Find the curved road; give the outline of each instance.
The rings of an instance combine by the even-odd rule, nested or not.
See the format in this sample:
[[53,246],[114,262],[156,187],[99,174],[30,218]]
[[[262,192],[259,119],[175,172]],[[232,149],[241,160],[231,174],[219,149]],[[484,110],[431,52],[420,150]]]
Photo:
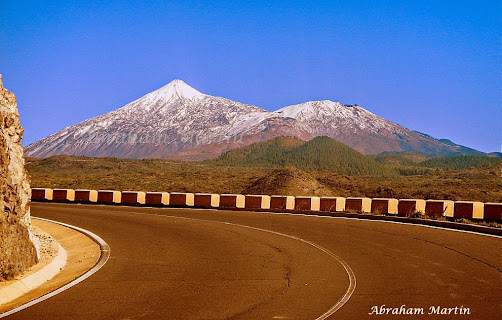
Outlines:
[[[33,203],[31,215],[72,224],[98,234],[111,246],[111,257],[103,268],[87,280],[54,297],[14,314],[6,319],[323,319],[501,319],[501,238],[412,225],[338,218],[245,212],[51,204]],[[379,315],[373,311],[383,305],[388,308],[423,308],[425,315]],[[431,306],[449,311],[450,315],[428,315]],[[470,315],[453,315],[455,307],[469,308]]]

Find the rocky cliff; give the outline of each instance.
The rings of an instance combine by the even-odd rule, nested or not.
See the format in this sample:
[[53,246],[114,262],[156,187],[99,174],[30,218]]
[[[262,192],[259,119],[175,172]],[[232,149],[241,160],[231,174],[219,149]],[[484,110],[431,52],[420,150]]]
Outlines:
[[38,254],[36,242],[30,231],[30,188],[28,178],[24,168],[23,150],[20,142],[24,132],[19,120],[19,115],[17,110],[16,97],[3,87],[2,80],[0,74],[0,190],[1,194],[0,201],[0,280],[9,279],[35,264],[38,260]]

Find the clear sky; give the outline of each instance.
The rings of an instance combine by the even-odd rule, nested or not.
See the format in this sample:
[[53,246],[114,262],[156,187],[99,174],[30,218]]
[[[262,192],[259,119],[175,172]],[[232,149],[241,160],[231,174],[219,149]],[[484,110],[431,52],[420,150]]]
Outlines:
[[25,131],[24,146],[68,126],[115,109],[179,77],[201,92],[255,105],[270,110],[310,100],[328,99],[348,104],[358,104],[377,114],[406,127],[487,152],[501,151],[502,98],[501,69],[501,1],[448,1],[394,0],[364,1],[148,1],[108,0],[50,1],[0,0],[0,72],[5,86],[16,94]]

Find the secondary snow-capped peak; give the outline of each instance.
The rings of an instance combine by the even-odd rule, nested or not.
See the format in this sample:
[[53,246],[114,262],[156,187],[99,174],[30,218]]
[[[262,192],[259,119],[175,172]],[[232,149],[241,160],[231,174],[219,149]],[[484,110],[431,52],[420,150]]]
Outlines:
[[183,81],[184,80],[177,79],[172,81],[166,85],[146,95],[144,98],[148,103],[155,102],[161,100],[168,101],[178,99],[189,100],[194,101],[198,101],[202,99],[207,96],[193,88]]
[[347,112],[349,110],[345,110],[345,106],[338,102],[334,102],[330,100],[322,100],[318,101],[311,101],[295,105],[287,106],[274,112],[284,117],[288,117],[298,119],[303,119],[317,117],[320,115],[329,115],[342,114]]

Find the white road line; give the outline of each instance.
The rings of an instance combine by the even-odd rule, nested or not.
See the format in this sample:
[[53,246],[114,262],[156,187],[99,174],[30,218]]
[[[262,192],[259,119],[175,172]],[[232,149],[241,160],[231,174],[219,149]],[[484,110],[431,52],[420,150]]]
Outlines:
[[59,288],[40,297],[22,305],[1,314],[0,313],[0,318],[6,317],[43,301],[52,297],[72,287],[88,278],[95,273],[106,264],[110,256],[110,248],[108,244],[101,238],[95,234],[87,230],[71,225],[51,220],[36,217],[32,217],[32,218],[61,225],[72,229],[82,233],[90,238],[97,243],[100,247],[101,252],[100,257],[98,261],[92,268],[82,275],[64,286]]
[[296,240],[305,243],[322,251],[330,256],[343,266],[349,278],[349,286],[347,290],[340,300],[327,311],[323,314],[314,320],[324,320],[331,316],[348,302],[356,288],[356,276],[348,264],[332,252],[325,248],[310,241],[294,236],[270,230],[238,224],[227,222],[193,218],[147,213],[128,211],[125,213],[144,215],[150,215],[162,217],[186,220],[199,221],[212,223],[216,223],[235,226],[274,234]]
[[341,217],[320,215],[316,215],[295,213],[266,212],[268,213],[280,215],[285,215],[298,216],[298,215],[306,217],[325,218],[362,221],[374,222],[391,223],[395,224],[413,226],[430,228],[448,231],[451,231],[471,234],[497,238],[502,238],[502,236],[473,231],[456,229],[455,228],[451,228],[435,226],[423,224],[397,221],[384,220],[372,219],[364,219],[353,217]]
[[[374,222],[391,223],[395,224],[413,226],[437,229],[441,230],[459,232],[463,233],[467,233],[489,237],[502,238],[502,235],[496,235],[480,232],[446,227],[434,226],[426,224],[405,222],[399,221],[384,220],[378,219],[372,219],[370,215],[368,219],[364,219],[355,217],[349,217],[335,216],[325,215],[311,214],[284,212],[262,211],[253,211],[244,211],[242,212],[260,213],[281,215],[298,216],[318,218],[352,220]],[[144,208],[152,209],[173,210],[188,210],[211,211],[228,211],[226,210],[209,208],[183,207],[185,208],[162,207],[147,207],[143,207]],[[130,206],[122,206],[129,208],[135,208]],[[457,223],[460,225],[464,225],[463,223]],[[106,205],[99,205],[102,206],[108,206]]]
[[[457,229],[453,228],[434,226],[426,224],[395,221],[376,219],[372,219],[370,215],[368,219],[363,219],[355,217],[347,217],[311,214],[298,213],[263,211],[253,211],[241,211],[244,212],[257,213],[270,214],[283,215],[298,216],[318,218],[351,220],[374,222],[389,223],[412,226],[423,227],[455,232],[469,233],[471,234],[498,238],[502,238],[502,235],[494,235],[481,232]],[[155,207],[143,206],[140,208],[150,209],[173,210],[186,210],[209,211],[216,211],[220,212],[229,211],[233,210],[225,210],[210,208],[184,207],[180,208],[168,207]],[[76,205],[80,206],[80,203],[67,203],[45,202],[37,202],[37,204],[44,205]],[[92,206],[105,207],[109,207],[109,205],[101,204],[91,204]],[[124,206],[124,208],[136,208],[132,206]],[[460,225],[464,225],[466,224],[458,223]]]

